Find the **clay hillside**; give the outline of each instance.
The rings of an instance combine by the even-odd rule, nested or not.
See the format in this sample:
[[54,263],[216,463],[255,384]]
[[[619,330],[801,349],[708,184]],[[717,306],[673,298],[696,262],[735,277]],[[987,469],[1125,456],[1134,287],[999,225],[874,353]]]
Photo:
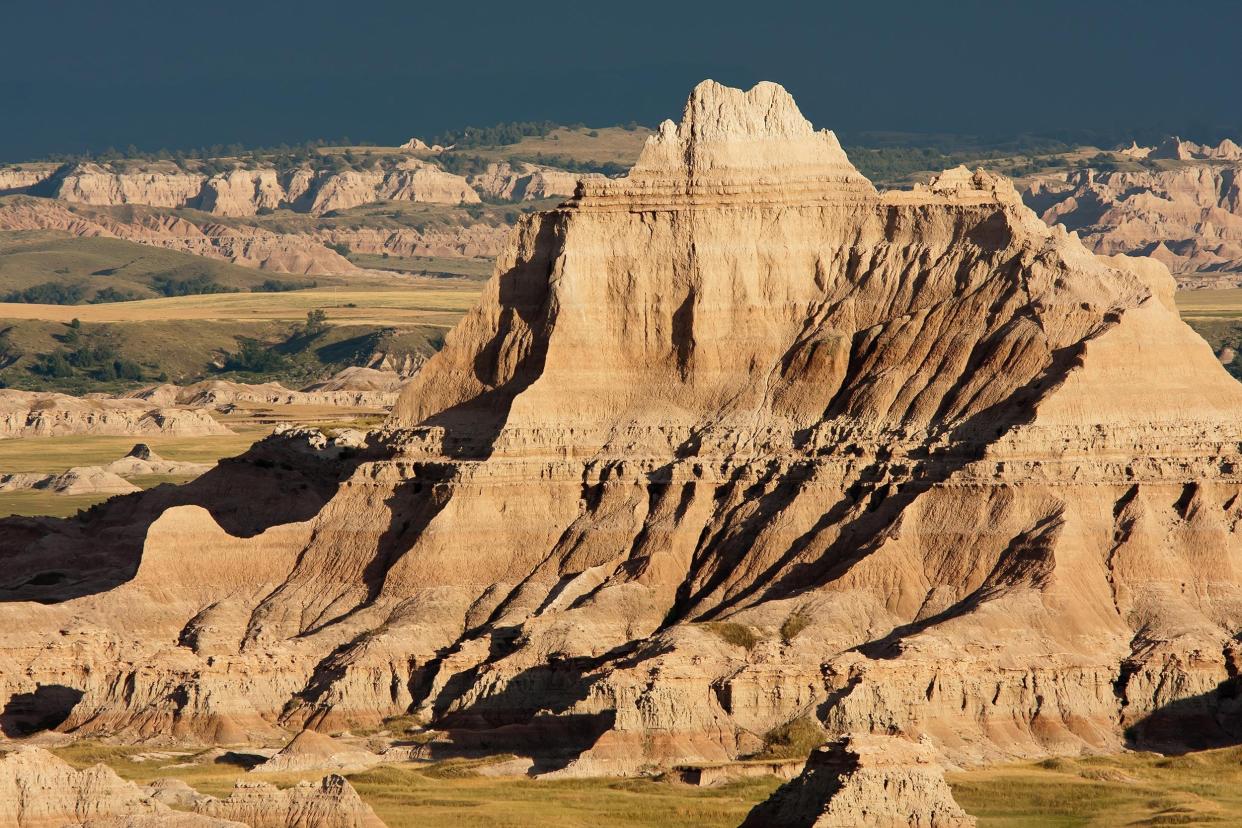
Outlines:
[[385,426],[360,450],[329,454],[278,436],[188,484],[116,500],[80,521],[0,521],[0,703],[20,695],[66,735],[186,743],[283,742],[306,726],[327,733],[376,730],[387,717],[411,715],[444,735],[421,755],[516,754],[537,775],[625,774],[768,755],[781,732],[898,736],[961,766],[1145,745],[1212,744],[1237,666],[1242,610],[1242,464],[1238,418],[1242,389],[1176,313],[1169,270],[1154,259],[1097,256],[1061,228],[1046,226],[1003,178],[957,168],[912,191],[880,193],[854,168],[831,132],[814,130],[782,88],[766,82],[744,92],[707,81],[693,91],[680,123],[663,123],[627,178],[585,180],[565,205],[520,219],[479,302],[404,389]]

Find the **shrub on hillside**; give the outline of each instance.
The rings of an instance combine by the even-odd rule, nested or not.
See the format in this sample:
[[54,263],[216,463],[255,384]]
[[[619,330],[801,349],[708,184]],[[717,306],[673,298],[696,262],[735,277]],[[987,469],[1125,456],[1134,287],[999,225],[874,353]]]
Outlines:
[[10,303],[23,303],[69,305],[81,303],[85,294],[85,287],[80,284],[68,284],[53,282],[46,282],[20,290],[16,290],[4,295],[3,301]]

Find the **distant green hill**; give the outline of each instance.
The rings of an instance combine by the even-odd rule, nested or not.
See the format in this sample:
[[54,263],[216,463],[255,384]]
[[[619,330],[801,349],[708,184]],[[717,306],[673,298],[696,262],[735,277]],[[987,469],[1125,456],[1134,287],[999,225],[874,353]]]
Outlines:
[[49,231],[0,231],[0,302],[32,302],[44,304],[80,304],[171,296],[261,290],[292,289],[312,286],[312,280],[244,268],[230,263],[116,239],[72,237]]

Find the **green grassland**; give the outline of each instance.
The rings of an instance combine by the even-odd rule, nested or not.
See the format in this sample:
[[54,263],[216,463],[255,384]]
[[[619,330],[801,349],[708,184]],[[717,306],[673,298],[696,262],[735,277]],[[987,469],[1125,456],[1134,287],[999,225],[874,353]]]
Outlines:
[[[129,299],[158,297],[176,290],[197,285],[222,290],[248,291],[274,284],[305,284],[306,278],[264,272],[220,261],[117,239],[74,237],[49,231],[0,231],[0,297],[48,283],[80,290],[81,297],[74,305],[119,296]],[[321,283],[340,283],[339,277],[321,277]]]
[[1133,753],[1077,759],[1055,759],[1037,763],[998,767],[953,774],[948,777],[959,805],[979,819],[980,828],[1100,828],[1125,825],[1164,826],[1184,825],[1219,826],[1242,824],[1242,748],[1230,748],[1171,757],[1150,753]]

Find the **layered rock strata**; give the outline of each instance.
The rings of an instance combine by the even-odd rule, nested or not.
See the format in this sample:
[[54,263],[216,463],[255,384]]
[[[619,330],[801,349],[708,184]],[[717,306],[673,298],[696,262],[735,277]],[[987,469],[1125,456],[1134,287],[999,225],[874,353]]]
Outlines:
[[848,737],[812,751],[804,772],[751,811],[741,828],[940,828],[972,828],[978,823],[955,803],[933,751],[923,746],[896,736]]
[[71,434],[199,436],[232,433],[229,429],[201,410],[174,407],[166,403],[153,405],[141,399],[81,397],[49,392],[31,392],[0,388],[0,437],[58,436]]
[[480,302],[402,392],[385,428],[363,451],[324,462],[278,452],[271,440],[182,490],[131,497],[92,526],[0,522],[9,601],[0,611],[0,697],[58,684],[82,694],[57,727],[66,733],[223,742],[269,739],[296,729],[379,728],[386,717],[411,714],[448,735],[429,750],[533,756],[532,772],[559,775],[620,773],[757,756],[799,720],[830,732],[918,737],[959,764],[1120,749],[1128,726],[1198,698],[1192,721],[1207,739],[1218,688],[1232,679],[1242,602],[1240,387],[1178,316],[1168,269],[1151,259],[1095,256],[1066,231],[1041,223],[1003,178],[957,169],[912,192],[879,194],[852,166],[830,131],[814,131],[782,88],[765,83],[745,93],[706,82],[694,90],[680,124],[664,123],[627,179],[585,181],[565,206],[521,221]]

